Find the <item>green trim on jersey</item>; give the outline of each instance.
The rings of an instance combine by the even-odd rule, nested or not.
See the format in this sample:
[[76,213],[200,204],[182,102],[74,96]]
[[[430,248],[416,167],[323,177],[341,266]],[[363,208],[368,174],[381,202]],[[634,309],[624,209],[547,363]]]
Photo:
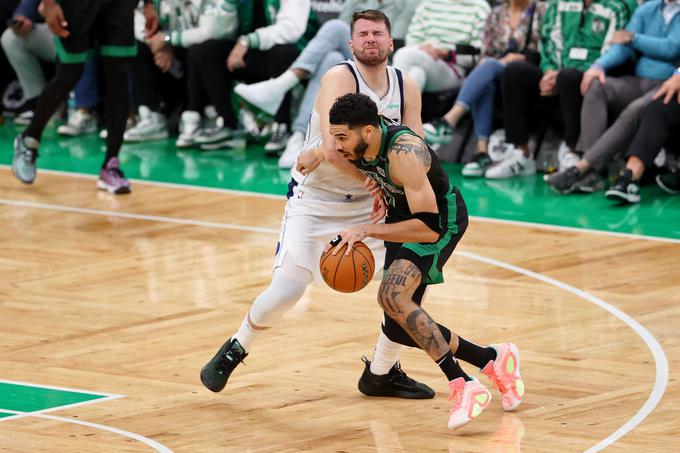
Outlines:
[[100,49],[101,55],[105,57],[133,57],[137,55],[137,46],[138,45],[134,44],[130,46],[107,45],[101,46]]

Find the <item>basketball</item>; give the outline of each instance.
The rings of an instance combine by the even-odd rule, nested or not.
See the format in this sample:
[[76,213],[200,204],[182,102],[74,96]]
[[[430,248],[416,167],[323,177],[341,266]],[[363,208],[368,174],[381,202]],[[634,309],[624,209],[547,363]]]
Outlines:
[[347,293],[355,292],[364,288],[370,281],[374,274],[375,264],[373,255],[369,247],[360,241],[353,244],[352,250],[349,255],[345,255],[347,248],[347,244],[344,245],[336,255],[332,255],[335,246],[342,240],[337,236],[329,242],[333,246],[327,253],[323,252],[320,259],[320,272],[325,282],[332,288],[340,292]]

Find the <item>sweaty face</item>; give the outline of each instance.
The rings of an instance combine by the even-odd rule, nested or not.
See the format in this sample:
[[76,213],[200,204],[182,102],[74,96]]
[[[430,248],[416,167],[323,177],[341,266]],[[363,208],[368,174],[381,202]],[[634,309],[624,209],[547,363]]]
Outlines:
[[359,132],[359,129],[351,129],[346,125],[336,125],[330,124],[330,132],[334,137],[337,151],[350,161],[355,162],[359,161],[364,155],[368,147],[368,143],[363,138]]
[[382,22],[376,22],[364,19],[360,19],[355,22],[353,32],[350,43],[350,47],[356,60],[366,65],[372,66],[381,64],[386,61],[391,50],[393,50],[393,42],[385,24]]

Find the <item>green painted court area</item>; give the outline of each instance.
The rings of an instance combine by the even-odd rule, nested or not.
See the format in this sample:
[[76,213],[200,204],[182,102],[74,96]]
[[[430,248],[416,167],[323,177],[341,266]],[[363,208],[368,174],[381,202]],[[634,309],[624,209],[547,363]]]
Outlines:
[[95,394],[84,393],[68,390],[55,389],[32,386],[27,384],[17,384],[0,382],[0,418],[15,415],[7,412],[2,412],[3,409],[21,412],[31,412],[57,408],[73,404],[85,402],[105,398],[107,396]]
[[[601,191],[590,195],[580,194],[560,195],[553,193],[542,179],[542,174],[508,180],[463,179],[460,173],[461,166],[457,164],[445,164],[455,184],[459,186],[468,206],[471,215],[495,219],[526,222],[668,238],[680,239],[680,196],[667,194],[652,182],[641,187],[641,203],[634,205],[618,205],[606,199]],[[175,149],[173,139],[141,144],[125,144],[120,155],[123,170],[129,178],[278,195],[285,196],[290,178],[290,171],[277,169],[277,159],[265,157],[262,146],[250,146],[244,149],[209,151]],[[38,176],[35,184],[40,186],[40,169],[97,174],[103,158],[105,143],[95,135],[76,138],[59,138],[53,125],[48,127],[43,138],[38,161]],[[11,164],[13,137],[20,130],[5,122],[0,128],[0,164]]]

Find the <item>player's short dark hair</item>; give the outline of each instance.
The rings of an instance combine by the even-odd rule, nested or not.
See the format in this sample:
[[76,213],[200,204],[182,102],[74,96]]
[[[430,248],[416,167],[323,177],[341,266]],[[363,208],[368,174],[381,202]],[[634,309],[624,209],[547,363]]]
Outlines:
[[377,107],[373,100],[364,94],[358,93],[350,93],[337,98],[330,110],[329,119],[330,124],[339,125],[346,125],[350,128],[361,127],[369,125],[377,127],[380,123]]
[[382,22],[385,24],[389,34],[391,35],[391,25],[388,17],[382,12],[378,10],[369,9],[369,10],[358,11],[353,14],[350,24],[350,33],[353,34],[355,22],[361,19],[368,20],[374,22]]

